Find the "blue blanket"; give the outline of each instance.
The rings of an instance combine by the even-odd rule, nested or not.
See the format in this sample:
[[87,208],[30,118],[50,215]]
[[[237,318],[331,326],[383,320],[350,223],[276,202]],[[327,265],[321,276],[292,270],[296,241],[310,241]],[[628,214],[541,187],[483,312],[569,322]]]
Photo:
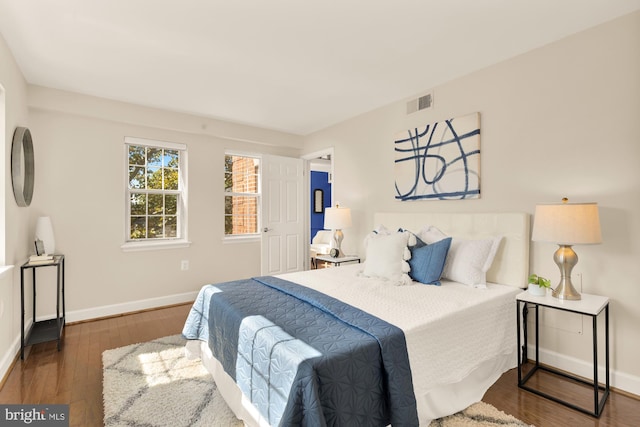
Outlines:
[[206,340],[216,358],[271,425],[345,426],[418,426],[418,419],[404,334],[400,329],[369,314],[314,290],[275,277],[262,277],[203,287],[184,327],[183,334],[186,338]]

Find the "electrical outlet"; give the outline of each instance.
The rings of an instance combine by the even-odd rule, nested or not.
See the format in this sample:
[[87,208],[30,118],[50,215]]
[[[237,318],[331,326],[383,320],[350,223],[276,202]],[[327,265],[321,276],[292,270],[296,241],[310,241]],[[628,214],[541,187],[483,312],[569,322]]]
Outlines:
[[182,260],[181,263],[181,270],[184,271],[190,270],[189,269],[189,261],[187,260]]

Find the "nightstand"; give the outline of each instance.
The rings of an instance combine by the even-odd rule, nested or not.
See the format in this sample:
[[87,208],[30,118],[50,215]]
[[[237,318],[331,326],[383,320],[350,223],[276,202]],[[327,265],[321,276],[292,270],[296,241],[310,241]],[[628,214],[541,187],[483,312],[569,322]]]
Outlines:
[[347,256],[339,257],[335,258],[328,255],[317,255],[316,258],[316,269],[317,267],[317,260],[321,261],[332,264],[332,265],[339,266],[343,263],[355,262],[360,263],[361,261],[360,257],[356,256]]
[[[57,347],[59,352],[61,346],[62,334],[65,323],[65,259],[64,255],[55,255],[53,260],[40,263],[33,263],[27,262],[21,266],[21,359],[24,359],[24,350],[26,346],[49,341],[57,340]],[[56,318],[42,321],[36,321],[36,269],[45,267],[55,267],[57,275],[56,286]],[[33,302],[33,322],[29,331],[25,332],[25,300],[24,289],[25,285],[24,274],[27,269],[32,269]]]
[[[524,389],[584,413],[594,416],[599,417],[610,392],[609,349],[609,301],[607,297],[585,294],[581,294],[581,300],[574,301],[557,299],[548,294],[544,296],[535,296],[525,291],[516,296],[517,319],[518,365],[518,386]],[[541,365],[539,361],[539,311],[541,307],[545,309],[559,310],[591,317],[592,321],[593,367],[593,377],[591,381],[554,368],[547,365]],[[542,371],[565,378],[579,384],[586,385],[593,389],[593,411],[568,402],[550,394],[539,390],[526,383],[539,371]],[[527,315],[529,307],[533,307],[535,314],[535,356],[534,367],[523,376],[523,366],[527,361]],[[604,312],[605,321],[605,386],[600,385],[598,381],[598,350],[597,317]],[[524,346],[521,346],[521,322],[523,325]],[[520,315],[521,307],[523,316],[522,323]]]

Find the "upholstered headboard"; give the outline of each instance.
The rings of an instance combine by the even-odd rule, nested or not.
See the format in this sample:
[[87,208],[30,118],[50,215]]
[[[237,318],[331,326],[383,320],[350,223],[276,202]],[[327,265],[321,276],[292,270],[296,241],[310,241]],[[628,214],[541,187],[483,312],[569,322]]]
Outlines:
[[503,236],[502,241],[491,268],[487,273],[487,281],[523,288],[527,286],[527,279],[529,267],[530,218],[528,213],[380,213],[375,213],[374,218],[374,227],[381,224],[390,229],[405,228],[416,233],[426,226],[431,225],[436,227],[449,236],[467,239],[485,238],[491,236]]

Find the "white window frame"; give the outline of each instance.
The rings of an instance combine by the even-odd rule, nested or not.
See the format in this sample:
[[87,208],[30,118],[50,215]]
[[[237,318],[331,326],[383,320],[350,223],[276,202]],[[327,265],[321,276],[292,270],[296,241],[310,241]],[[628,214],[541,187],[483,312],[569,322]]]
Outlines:
[[[234,156],[252,158],[259,160],[258,188],[256,197],[257,207],[257,228],[256,233],[246,234],[226,234],[223,222],[223,243],[239,243],[260,241],[261,237],[262,205],[262,186],[263,164],[263,160],[260,154],[230,150],[226,149],[223,156]],[[223,220],[226,214],[225,210],[225,200],[226,196],[241,196],[252,195],[255,193],[234,193],[223,190]],[[224,173],[226,172],[223,166],[223,183],[224,181]]]
[[[188,206],[187,165],[188,152],[186,144],[132,137],[125,136],[124,141],[124,165],[125,169],[124,174],[125,179],[124,186],[124,208],[125,212],[124,231],[124,243],[121,247],[123,251],[135,251],[146,250],[169,249],[181,247],[188,247],[191,243],[188,239]],[[131,192],[129,186],[129,156],[128,149],[129,145],[141,146],[175,150],[180,150],[179,177],[179,189],[180,195],[177,210],[177,233],[178,237],[172,238],[163,238],[139,240],[131,240],[130,236],[131,222],[131,215],[130,202]]]

